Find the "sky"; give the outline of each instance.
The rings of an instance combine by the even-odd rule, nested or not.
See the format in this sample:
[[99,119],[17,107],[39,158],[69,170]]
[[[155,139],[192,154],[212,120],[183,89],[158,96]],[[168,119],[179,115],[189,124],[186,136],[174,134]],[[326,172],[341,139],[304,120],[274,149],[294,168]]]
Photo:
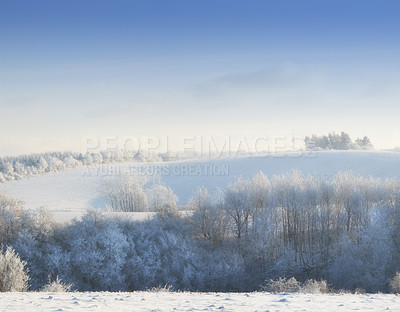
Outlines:
[[148,0],[144,1],[62,0],[0,0],[0,155],[11,155],[60,150],[80,151],[87,143],[87,137],[108,143],[107,138],[117,138],[121,143],[126,138],[158,138],[173,137],[176,142],[192,137],[264,137],[275,144],[277,138],[295,137],[300,139],[307,135],[346,131],[352,138],[368,136],[376,148],[390,148],[400,146],[400,18],[400,2],[395,0],[323,0],[238,1],[230,0]]

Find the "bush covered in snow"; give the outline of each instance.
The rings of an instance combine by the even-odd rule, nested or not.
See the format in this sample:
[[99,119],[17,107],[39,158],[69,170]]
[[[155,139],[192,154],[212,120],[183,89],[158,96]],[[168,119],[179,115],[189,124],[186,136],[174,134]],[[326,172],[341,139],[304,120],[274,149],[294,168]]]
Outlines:
[[328,293],[328,288],[326,280],[317,281],[312,279],[309,279],[302,283],[296,280],[296,278],[292,277],[288,279],[281,277],[275,280],[270,280],[263,285],[262,288],[263,291],[278,293],[288,292],[293,293],[291,292],[299,293],[297,292],[306,293],[311,293],[315,294],[324,293]]
[[45,292],[69,292],[71,289],[73,285],[71,284],[67,284],[63,283],[59,277],[57,276],[55,280],[52,281],[49,276],[49,280],[48,283],[41,288],[40,291]]
[[280,293],[287,292],[300,292],[301,288],[301,284],[293,277],[292,277],[288,279],[279,277],[281,278],[279,278],[275,280],[270,280],[261,288],[265,291],[270,292]]
[[301,287],[301,292],[304,293],[311,293],[315,294],[324,293],[328,293],[329,291],[327,282],[324,280],[316,281],[318,280],[309,279],[305,281]]
[[29,277],[25,268],[25,262],[20,260],[19,256],[15,252],[10,246],[5,249],[0,249],[0,292],[19,291],[26,291],[28,288],[28,283]]

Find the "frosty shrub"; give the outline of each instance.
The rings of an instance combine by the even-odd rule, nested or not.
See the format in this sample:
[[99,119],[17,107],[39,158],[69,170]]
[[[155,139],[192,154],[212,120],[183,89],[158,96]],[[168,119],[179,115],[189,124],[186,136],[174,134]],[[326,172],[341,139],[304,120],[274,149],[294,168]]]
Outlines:
[[324,293],[328,293],[328,286],[326,280],[317,281],[309,278],[306,282],[302,283],[299,282],[293,277],[289,279],[284,278],[280,278],[276,280],[271,280],[263,286],[262,290],[270,292],[274,292],[278,293],[285,292],[292,292],[311,293],[315,294]]
[[390,282],[390,288],[393,293],[400,293],[400,272],[396,272],[395,276],[393,278]]
[[366,292],[366,290],[362,288],[357,287],[353,292],[353,293],[357,295],[361,294],[365,294]]
[[164,285],[163,287],[159,286],[150,288],[149,291],[152,292],[173,292],[173,287],[170,285]]
[[28,288],[28,282],[29,278],[25,269],[26,262],[21,261],[19,257],[11,247],[7,247],[6,250],[0,249],[0,292],[17,291],[26,291]]
[[301,286],[301,290],[299,290],[303,293],[311,293],[315,294],[324,293],[328,293],[328,286],[326,281],[324,280],[319,281],[311,279],[309,279]]
[[58,275],[55,280],[51,281],[50,276],[48,283],[41,288],[41,291],[44,292],[69,292],[71,289],[73,285],[71,284],[69,284],[63,283],[59,277]]
[[269,280],[262,288],[263,291],[279,293],[286,292],[300,292],[301,288],[301,284],[293,277],[289,279],[280,277],[276,280]]

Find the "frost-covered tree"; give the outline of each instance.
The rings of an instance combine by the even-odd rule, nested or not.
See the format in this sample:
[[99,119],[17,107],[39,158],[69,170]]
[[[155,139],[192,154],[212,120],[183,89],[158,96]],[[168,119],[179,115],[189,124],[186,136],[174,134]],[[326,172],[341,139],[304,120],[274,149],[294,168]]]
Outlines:
[[148,202],[145,190],[145,186],[146,182],[145,178],[140,176],[121,176],[111,181],[107,181],[105,184],[105,194],[107,201],[107,206],[113,211],[133,212],[148,211]]
[[0,249],[0,292],[27,291],[28,287],[28,283],[29,277],[25,268],[26,263],[20,260],[19,256],[10,246],[5,249]]
[[342,131],[340,135],[340,142],[338,150],[339,149],[346,150],[352,148],[352,140],[348,134]]
[[249,191],[250,186],[250,182],[243,179],[239,179],[232,183],[231,183],[225,191],[224,196],[223,208],[227,214],[230,218],[232,223],[232,231],[238,239],[246,238],[248,234],[251,217],[254,212],[254,207],[252,205],[251,197]]
[[30,213],[23,208],[23,202],[16,199],[12,197],[6,193],[0,193],[0,243],[6,244],[11,242],[17,238],[18,234],[26,228],[29,228],[31,225],[31,217]]
[[168,187],[165,191],[165,199],[162,205],[159,205],[156,209],[157,216],[162,220],[173,219],[179,216],[179,210],[177,206],[177,202],[178,198],[173,192],[171,188]]
[[330,132],[328,136],[318,136],[314,134],[310,137],[306,136],[305,139],[305,143],[308,148],[312,149],[316,148],[326,150],[330,149],[337,150],[362,149],[369,149],[373,148],[369,138],[365,135],[362,139],[358,138],[353,142],[349,134],[342,131],[340,135],[334,132]]
[[364,138],[358,138],[355,140],[355,144],[357,148],[364,149],[372,149],[373,147],[373,146],[370,140],[367,136],[362,137]]
[[6,182],[6,178],[5,178],[3,173],[1,171],[0,173],[0,183],[2,183]]
[[[103,215],[95,211],[91,211],[83,217],[81,221],[76,223],[70,230],[74,237],[68,242],[66,247],[70,250],[70,261],[73,277],[73,284],[77,286],[80,290],[107,290],[109,291],[126,290],[125,278],[122,272],[126,257],[126,249],[128,246],[125,235],[114,221],[105,219]],[[64,281],[70,282],[70,279],[63,278]]]
[[191,218],[190,218],[195,230],[195,236],[216,242],[224,239],[226,235],[228,227],[228,221],[227,217],[224,213],[224,210],[217,204],[213,202],[206,188],[202,187],[197,190],[189,203],[190,206],[193,211]]
[[395,275],[392,280],[391,278],[389,285],[390,283],[390,288],[393,293],[400,293],[400,273],[398,272],[397,271]]
[[157,212],[158,215],[163,218],[167,218],[169,216],[173,216],[178,214],[178,210],[177,203],[178,199],[176,195],[173,193],[172,189],[166,186],[159,181],[154,183],[147,191],[148,196],[151,207],[153,211]]

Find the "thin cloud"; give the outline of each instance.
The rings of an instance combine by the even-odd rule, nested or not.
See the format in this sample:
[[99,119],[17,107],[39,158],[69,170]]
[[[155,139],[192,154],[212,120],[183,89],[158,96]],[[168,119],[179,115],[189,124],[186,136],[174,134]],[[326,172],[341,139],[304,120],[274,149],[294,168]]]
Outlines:
[[230,93],[249,92],[264,92],[289,91],[294,89],[298,89],[306,87],[313,83],[316,83],[319,75],[318,71],[311,69],[298,66],[294,64],[285,64],[274,66],[251,72],[237,73],[231,73],[223,75],[210,79],[199,84],[194,89],[194,96],[201,98],[206,98],[219,96],[223,96]]

